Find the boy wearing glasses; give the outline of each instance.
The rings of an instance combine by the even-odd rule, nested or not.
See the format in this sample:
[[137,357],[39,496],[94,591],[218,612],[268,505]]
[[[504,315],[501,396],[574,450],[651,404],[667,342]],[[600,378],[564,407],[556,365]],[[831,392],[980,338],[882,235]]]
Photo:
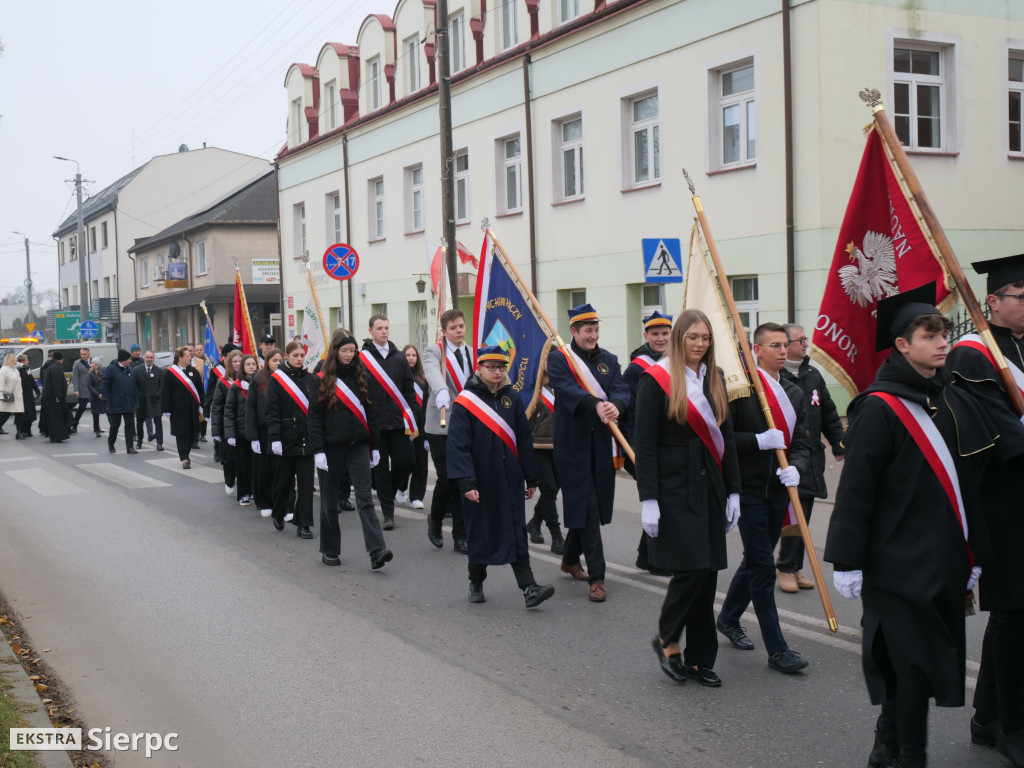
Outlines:
[[[739,527],[745,553],[730,585],[716,627],[738,650],[753,650],[755,646],[738,622],[749,605],[753,604],[771,668],[784,673],[794,673],[808,666],[808,662],[790,648],[782,634],[774,594],[776,579],[774,549],[778,542],[789,503],[787,486],[798,487],[801,475],[810,470],[810,455],[803,392],[795,385],[779,377],[787,358],[788,338],[782,325],[766,322],[755,329],[753,351],[757,361],[757,370],[748,373],[760,378],[772,412],[775,428],[769,429],[756,393],[734,400],[730,405],[742,482]],[[777,449],[786,451],[789,467],[780,469],[776,456]]]
[[[828,498],[824,475],[826,460],[822,435],[828,440],[835,458],[841,462],[843,452],[842,441],[844,430],[836,408],[820,371],[811,365],[808,353],[809,340],[803,327],[795,324],[785,324],[784,328],[787,335],[786,362],[780,373],[782,378],[798,386],[803,393],[807,418],[806,425],[810,447],[810,470],[802,475],[798,492],[803,511],[809,525],[814,498]],[[778,586],[785,593],[795,593],[802,589],[814,589],[814,582],[803,575],[804,545],[801,536],[786,536],[781,539],[776,565]]]
[[[1020,478],[1024,473],[1024,458],[1012,454],[1024,444],[1024,430],[995,369],[994,361],[978,335],[971,334],[960,339],[949,355],[948,365],[955,383],[972,393],[998,428],[997,465],[981,487],[984,514],[993,548],[991,561],[984,563],[981,590],[981,608],[990,612],[982,647],[981,662],[973,704],[976,711],[970,723],[973,743],[989,746],[995,744],[1014,766],[1024,766],[1024,658],[1020,651],[1024,643],[1024,579],[1020,578],[1018,562],[1024,541],[1024,516],[1020,512]],[[974,263],[975,272],[987,275],[987,304],[989,308],[991,332],[1019,388],[1024,389],[1024,254]]]

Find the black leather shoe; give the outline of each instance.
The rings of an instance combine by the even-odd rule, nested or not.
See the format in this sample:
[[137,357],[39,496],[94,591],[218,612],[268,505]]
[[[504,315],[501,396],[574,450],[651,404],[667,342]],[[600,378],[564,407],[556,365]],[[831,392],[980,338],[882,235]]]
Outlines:
[[187,470],[191,468],[191,464],[190,460],[186,460],[182,462],[182,468]]
[[743,628],[739,625],[727,626],[720,619],[716,621],[716,629],[729,639],[734,648],[741,650],[753,650],[755,646],[746,634]]
[[1010,763],[1016,768],[1024,768],[1024,731],[1017,731],[1009,735],[1005,735],[997,726],[996,741],[996,746],[1000,754],[1009,759]]
[[299,526],[297,529],[297,537],[305,539],[312,539],[313,535],[308,527],[303,527]]
[[281,520],[276,519],[278,518],[273,518],[273,522],[274,526],[277,531],[283,531],[285,527],[285,523]]
[[340,558],[336,555],[322,554],[322,563],[328,566],[340,566],[341,562]]
[[141,449],[142,447],[142,441],[140,440],[141,441],[137,441],[135,447],[137,449]]
[[876,730],[873,747],[869,755],[868,762],[869,768],[900,768],[900,750],[898,744],[894,743],[887,743],[881,740]]
[[440,525],[434,522],[432,518],[428,517],[428,540],[437,548],[443,548],[443,539]]
[[468,598],[469,602],[474,603],[483,603],[487,601],[484,595],[482,582],[471,581],[470,584]]
[[997,733],[997,724],[995,719],[985,725],[978,721],[977,712],[971,719],[970,724],[970,728],[972,743],[982,746],[990,747],[995,746]]
[[799,671],[807,667],[809,663],[796,652],[791,650],[786,650],[770,655],[768,663],[771,668],[784,673],[791,674]]
[[393,516],[385,516],[382,527],[383,530],[390,530],[394,529],[395,525]]
[[154,435],[150,435],[148,436],[147,437],[147,442],[152,442],[155,440],[155,436]]
[[525,603],[527,608],[532,608],[536,607],[546,600],[553,596],[555,589],[552,585],[539,585],[535,583],[524,589],[524,595]]
[[560,555],[564,555],[564,539],[561,534],[554,534],[553,532],[550,551],[554,554]]
[[540,521],[532,521],[526,526],[529,537],[531,543],[541,544],[545,543],[543,535],[540,528]]
[[721,679],[712,669],[705,667],[693,667],[685,664],[680,661],[680,670],[685,677],[707,687],[719,687],[723,684]]
[[108,451],[111,455],[116,453],[116,448],[113,446],[109,446],[108,444]]
[[455,552],[461,554],[468,555],[468,547],[467,542],[465,538],[454,539],[454,548]]
[[[652,647],[659,659],[660,666],[664,674],[675,682],[682,684],[686,682],[686,678],[681,671],[681,655],[677,653],[667,657],[664,652],[659,638],[655,637],[651,642]],[[674,659],[677,663],[673,664]]]
[[156,450],[159,451],[164,451],[164,448],[162,444],[158,444],[156,447]]
[[126,450],[128,454],[137,454],[138,450],[135,448],[130,447]]
[[347,499],[343,499],[339,504],[341,511],[355,511],[355,506]]
[[371,560],[371,565],[372,569],[377,569],[382,568],[385,564],[393,559],[393,554],[388,548],[383,548],[370,554]]

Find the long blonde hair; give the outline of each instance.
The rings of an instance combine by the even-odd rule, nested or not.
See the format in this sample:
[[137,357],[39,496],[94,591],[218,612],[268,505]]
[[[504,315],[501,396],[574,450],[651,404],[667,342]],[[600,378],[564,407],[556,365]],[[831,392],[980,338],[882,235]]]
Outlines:
[[2,366],[7,366],[16,367],[16,356],[12,353],[8,353],[3,359]]
[[[699,323],[704,323],[710,332],[711,324],[705,313],[697,309],[687,309],[682,312],[673,325],[668,351],[669,357],[669,368],[672,381],[668,409],[668,417],[682,424],[686,423],[688,407],[685,344],[685,337],[692,327]],[[724,384],[715,363],[715,341],[713,338],[700,362],[705,363],[710,391],[710,401],[716,416],[716,423],[720,426],[728,414],[728,400]]]
[[549,337],[542,349],[539,361],[538,373],[536,378],[533,397],[529,405],[526,410],[526,416],[528,420],[532,419],[540,400],[542,388],[548,384],[547,365],[547,361],[553,345],[553,340]]
[[233,350],[224,358],[225,378],[232,381],[243,376],[243,372],[240,366],[237,376],[235,372],[233,363],[234,359],[243,357],[243,353],[239,350]]

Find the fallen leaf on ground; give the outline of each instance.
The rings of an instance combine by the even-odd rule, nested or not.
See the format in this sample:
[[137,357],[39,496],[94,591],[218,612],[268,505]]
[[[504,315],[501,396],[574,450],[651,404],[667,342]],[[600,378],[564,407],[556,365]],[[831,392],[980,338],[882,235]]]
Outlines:
[[37,683],[35,687],[36,687],[37,691],[41,692],[49,689],[49,686],[45,685],[46,684]]
[[11,642],[11,648],[16,655],[20,655],[22,653],[22,649],[20,645],[16,642]]

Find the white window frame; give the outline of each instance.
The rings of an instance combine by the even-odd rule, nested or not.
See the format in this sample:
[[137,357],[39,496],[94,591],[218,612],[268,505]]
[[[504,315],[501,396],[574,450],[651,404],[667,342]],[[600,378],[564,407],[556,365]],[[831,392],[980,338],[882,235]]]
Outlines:
[[579,17],[580,13],[581,0],[557,0],[557,25],[564,24]]
[[147,288],[150,286],[149,259],[148,257],[143,257],[139,259],[139,284],[140,288]]
[[331,130],[337,127],[337,80],[331,80],[324,88],[324,98],[327,120],[327,129]]
[[[623,163],[623,189],[633,189],[657,185],[661,183],[661,159],[660,154],[661,124],[661,106],[659,89],[656,87],[629,94],[621,100]],[[649,177],[643,180],[637,179],[636,136],[641,133],[647,133],[647,166],[649,170]],[[638,121],[634,119],[634,107],[638,102],[652,97],[657,100],[658,112],[654,117],[646,118]]]
[[101,222],[101,238],[102,248],[105,249],[108,247],[108,227],[107,222]]
[[403,48],[405,59],[406,82],[407,94],[411,95],[420,89],[420,39],[417,34],[403,41]]
[[[553,143],[555,150],[553,159],[554,169],[553,177],[556,184],[553,197],[556,202],[566,202],[585,199],[585,155],[584,151],[585,129],[582,112],[577,113],[559,118],[552,123]],[[573,154],[575,182],[572,190],[567,190],[565,169],[566,157],[569,152]],[[581,133],[580,138],[564,140],[564,127],[575,121],[580,121]]]
[[[910,144],[905,146],[908,152],[927,154],[953,154],[958,152],[961,118],[959,53],[963,46],[962,36],[921,30],[890,29],[888,36],[888,68],[889,76],[887,105],[894,130],[896,130],[897,116],[895,108],[896,83],[911,83]],[[939,108],[940,141],[938,147],[921,147],[917,139],[918,134],[915,85],[938,85],[940,89]],[[940,76],[933,76],[895,72],[894,61],[896,48],[940,53]]]
[[205,241],[198,241],[196,244],[196,263],[195,274],[198,276],[208,274],[208,262],[206,252],[206,245]]
[[568,289],[568,293],[569,307],[570,309],[581,305],[587,303],[587,288],[575,288],[573,289]]
[[[470,222],[470,186],[468,149],[464,148],[454,152],[452,164],[452,170],[454,182],[454,217],[457,225]],[[460,160],[465,160],[465,168],[459,168]]]
[[[496,188],[497,210],[503,214],[518,213],[523,211],[523,142],[521,133],[516,133],[496,139],[495,146]],[[518,153],[511,157],[508,156],[510,142],[518,142]],[[513,200],[508,192],[510,181],[514,183],[515,195]]]
[[292,119],[294,123],[293,138],[295,146],[302,143],[302,122],[303,114],[302,101],[301,97],[292,101]]
[[747,322],[745,328],[749,338],[752,342],[753,332],[760,324],[758,320],[759,312],[759,279],[758,275],[745,274],[745,275],[728,276],[731,291],[736,295],[736,283],[740,281],[751,280],[756,297],[748,300],[736,300],[735,304],[738,314],[747,313]]
[[498,13],[499,20],[498,27],[498,51],[510,50],[518,45],[518,0],[496,0],[499,4]]
[[[1021,62],[1024,71],[1024,42],[1011,44],[1008,48],[1004,60],[1007,70],[1005,79],[1007,95],[1005,102],[1007,111],[1005,120],[1007,143],[1007,150],[1010,155],[1016,157],[1024,157],[1024,80],[1011,80],[1010,60]],[[1011,117],[1009,111],[1009,101],[1014,94],[1018,98],[1018,118],[1016,122],[1018,138],[1018,143],[1016,148],[1010,140]]]
[[463,9],[449,16],[449,30],[450,70],[453,74],[466,68],[465,23],[465,17]]
[[335,191],[328,193],[325,197],[325,216],[327,225],[326,234],[327,240],[329,244],[333,244],[342,242],[342,219],[341,196],[340,191]]
[[308,247],[306,224],[306,207],[304,201],[293,205],[293,223],[294,233],[293,242],[295,250],[293,257],[295,259],[301,259]]
[[424,187],[423,165],[422,163],[404,168],[406,218],[405,225],[406,233],[422,232],[425,228]]
[[379,109],[382,105],[381,80],[381,61],[379,56],[368,60],[369,108],[370,112]]
[[386,239],[386,219],[385,188],[383,175],[368,179],[368,213],[369,217],[368,224],[368,238],[371,242]]
[[[757,147],[760,142],[758,134],[757,105],[759,98],[759,70],[758,57],[754,54],[741,54],[710,64],[707,69],[709,148],[708,168],[713,172],[755,166],[757,161]],[[725,162],[725,137],[724,110],[738,106],[740,113],[740,156],[737,160]],[[748,68],[753,68],[753,88],[725,95],[723,91],[724,76]],[[749,151],[751,132],[754,145],[753,157]],[[753,128],[750,127],[751,108],[753,112]]]
[[97,252],[97,233],[95,225],[91,225],[89,231],[89,238],[90,254]]

